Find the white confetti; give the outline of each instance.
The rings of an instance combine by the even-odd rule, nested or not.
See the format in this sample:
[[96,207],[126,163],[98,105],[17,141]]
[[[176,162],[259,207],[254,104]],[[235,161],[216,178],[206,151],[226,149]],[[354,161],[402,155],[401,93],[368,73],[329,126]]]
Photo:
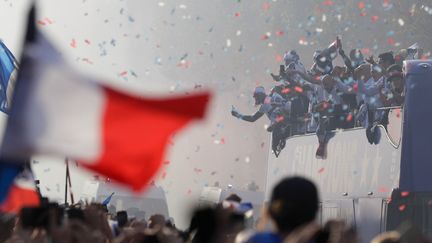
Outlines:
[[158,5],[160,7],[164,7],[165,5],[165,3],[163,2],[159,2]]
[[398,22],[400,26],[404,26],[404,21],[401,17],[400,19],[399,17]]
[[228,39],[226,41],[226,46],[229,47],[231,46],[231,41],[232,40]]
[[236,36],[240,36],[242,32],[240,31],[242,30],[237,30],[236,32]]
[[246,163],[250,163],[250,157],[248,155],[246,158],[245,156],[245,161]]
[[323,21],[321,22],[326,22],[327,18],[325,14],[323,14],[321,20]]

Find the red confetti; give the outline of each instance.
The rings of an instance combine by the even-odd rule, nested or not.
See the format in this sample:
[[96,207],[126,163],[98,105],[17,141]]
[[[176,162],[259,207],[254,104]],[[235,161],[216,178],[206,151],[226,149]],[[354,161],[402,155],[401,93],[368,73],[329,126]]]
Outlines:
[[170,164],[170,161],[168,160],[166,161],[162,162],[166,165]]
[[240,12],[237,12],[233,15],[236,17],[240,17]]
[[121,76],[125,76],[129,73],[126,71],[121,72],[119,75]]
[[404,204],[403,204],[398,207],[399,211],[404,211],[406,209],[406,205]]
[[362,54],[367,55],[371,54],[370,53],[370,49],[368,48],[362,48],[361,50]]
[[284,32],[282,31],[276,31],[275,34],[277,36],[283,36],[284,34]]
[[44,21],[40,20],[39,21],[38,19],[37,24],[42,25],[46,25],[46,23]]
[[85,43],[90,45],[92,43],[87,39],[84,40]]
[[325,170],[325,168],[323,167],[319,169],[318,172],[320,174],[324,172]]
[[353,119],[353,116],[350,112],[347,116],[346,120],[349,122]]
[[221,144],[225,144],[225,139],[223,138],[221,138],[220,141]]
[[296,92],[301,93],[303,93],[303,89],[301,87],[297,86],[294,87],[296,88],[294,88]]
[[266,11],[270,8],[270,3],[264,3],[263,6],[263,10]]
[[43,19],[49,24],[53,24],[53,21],[50,19],[46,17]]
[[276,57],[276,61],[279,62],[280,62],[284,59],[283,58],[281,55],[277,55]]
[[395,40],[391,37],[388,37],[387,39],[387,43],[390,45],[394,45],[395,44]]
[[261,36],[261,40],[266,40],[270,38],[266,35],[262,35],[264,36]]
[[380,192],[384,193],[389,192],[389,189],[386,187],[382,186],[377,190]]
[[288,88],[284,88],[281,92],[284,94],[290,93],[292,91]]
[[379,18],[379,17],[380,16],[375,15],[371,16],[372,23],[373,22],[377,22]]
[[279,116],[277,117],[276,118],[276,122],[280,122],[284,120],[284,117],[283,116]]
[[399,117],[400,119],[401,113],[400,109],[397,109],[396,112],[396,116],[398,119]]
[[360,15],[362,17],[364,17],[368,14],[365,12],[361,12]]
[[361,10],[365,8],[365,3],[363,2],[359,2],[358,4],[358,8]]
[[163,172],[162,177],[161,175],[162,179],[165,179],[167,174],[166,172]]
[[74,39],[72,39],[70,45],[72,48],[76,48],[76,40]]
[[353,89],[356,93],[358,90],[358,85],[356,82],[353,86]]
[[402,197],[405,197],[409,195],[410,194],[409,191],[402,191],[401,194]]
[[323,3],[324,6],[330,6],[334,5],[334,2],[331,0],[325,0]]

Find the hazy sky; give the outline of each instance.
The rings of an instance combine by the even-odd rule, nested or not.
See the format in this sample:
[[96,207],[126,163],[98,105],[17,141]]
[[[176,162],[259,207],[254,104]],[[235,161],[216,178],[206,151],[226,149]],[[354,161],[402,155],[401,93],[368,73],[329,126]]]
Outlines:
[[[235,106],[246,114],[256,112],[250,92],[259,84],[269,89],[274,85],[269,73],[278,71],[281,58],[284,52],[291,49],[297,50],[306,66],[310,66],[312,53],[327,46],[337,35],[341,35],[347,52],[352,48],[360,48],[371,54],[406,47],[417,41],[425,45],[431,42],[420,38],[419,34],[426,32],[413,29],[416,20],[431,21],[432,5],[426,1],[384,1],[278,0],[267,1],[223,0],[196,1],[192,0],[113,0],[49,1],[39,1],[38,27],[51,38],[54,43],[64,54],[65,58],[84,72],[99,77],[101,81],[124,85],[139,84],[143,93],[154,95],[177,93],[205,88],[212,90],[214,94],[207,120],[201,123],[193,124],[176,136],[167,156],[169,163],[161,172],[162,177],[157,182],[166,191],[171,213],[182,226],[186,223],[185,216],[190,203],[196,201],[203,186],[219,183],[223,188],[230,184],[239,189],[246,189],[249,183],[255,182],[261,191],[265,188],[269,135],[264,129],[266,117],[253,124],[240,121],[230,115],[231,105]],[[5,0],[0,3],[0,36],[16,56],[20,55],[26,8],[29,1]],[[38,158],[36,175],[42,184],[42,191],[54,198],[62,198],[64,188],[61,159]],[[79,195],[82,185],[82,177],[90,176],[74,169],[72,180],[75,193]]]

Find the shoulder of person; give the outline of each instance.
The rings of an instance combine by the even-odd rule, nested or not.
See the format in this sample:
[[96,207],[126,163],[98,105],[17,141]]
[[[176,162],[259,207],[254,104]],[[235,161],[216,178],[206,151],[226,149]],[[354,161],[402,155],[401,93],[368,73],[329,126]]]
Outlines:
[[269,232],[266,232],[262,233],[257,233],[250,238],[247,242],[248,243],[282,243],[282,240],[280,236],[274,233]]

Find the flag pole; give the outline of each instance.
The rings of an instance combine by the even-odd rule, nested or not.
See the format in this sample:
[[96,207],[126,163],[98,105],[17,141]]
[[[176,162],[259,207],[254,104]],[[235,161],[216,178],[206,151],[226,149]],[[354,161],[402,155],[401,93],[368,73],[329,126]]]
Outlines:
[[68,181],[66,182],[68,182],[69,192],[71,200],[71,201],[72,206],[75,202],[74,201],[73,191],[72,189],[71,178],[69,166],[69,162],[67,165],[67,177]]
[[68,178],[69,174],[68,171],[68,159],[66,156],[65,161],[66,169],[65,184],[65,197],[64,201],[65,205],[67,205],[67,201],[68,185]]

